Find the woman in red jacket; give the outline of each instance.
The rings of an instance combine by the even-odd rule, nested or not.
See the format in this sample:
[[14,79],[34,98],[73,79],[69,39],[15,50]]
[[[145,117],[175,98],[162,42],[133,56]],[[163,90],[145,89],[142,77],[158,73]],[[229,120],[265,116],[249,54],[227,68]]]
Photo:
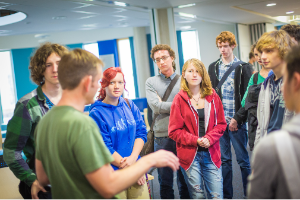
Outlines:
[[169,125],[169,137],[176,142],[177,154],[180,160],[181,169],[183,173],[189,189],[190,197],[197,199],[205,198],[204,187],[209,198],[223,198],[223,184],[221,166],[221,155],[219,141],[227,126],[224,114],[222,103],[219,97],[212,88],[209,76],[203,63],[197,59],[189,59],[184,65],[182,70],[181,85],[181,90],[175,97],[172,104],[171,109]]

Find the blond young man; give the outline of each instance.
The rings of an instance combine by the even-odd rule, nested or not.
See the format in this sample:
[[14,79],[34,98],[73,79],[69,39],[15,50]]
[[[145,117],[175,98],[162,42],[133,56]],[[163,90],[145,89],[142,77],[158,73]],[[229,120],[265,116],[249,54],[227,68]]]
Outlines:
[[268,134],[273,131],[279,130],[284,123],[288,122],[293,115],[294,114],[286,109],[285,104],[281,90],[281,88],[283,81],[282,77],[285,64],[284,57],[288,52],[294,44],[289,35],[284,30],[278,30],[280,31],[275,31],[264,33],[258,41],[256,47],[259,52],[261,52],[261,59],[263,64],[266,69],[270,69],[274,72],[272,75],[267,77],[261,87],[259,96],[257,113],[258,125],[256,133],[254,148],[261,139]]
[[61,100],[58,103],[40,122],[35,132],[36,144],[36,170],[39,183],[44,186],[51,184],[53,198],[61,198],[73,199],[77,198],[86,199],[115,198],[115,195],[137,182],[140,177],[144,174],[152,167],[170,167],[174,170],[178,170],[179,166],[178,158],[172,153],[165,151],[159,151],[144,157],[131,166],[117,171],[113,170],[110,164],[114,159],[105,145],[97,125],[93,119],[83,113],[85,105],[94,102],[94,96],[100,87],[99,82],[102,76],[102,61],[92,54],[84,50],[76,49],[62,57],[61,61],[58,68],[59,78],[63,91]]
[[[291,52],[285,57],[286,67],[284,67],[283,84],[283,97],[285,102],[286,108],[296,113],[296,115],[287,123],[283,125],[281,129],[270,134],[262,139],[254,150],[252,160],[252,165],[253,173],[249,176],[248,194],[250,199],[289,199],[293,198],[298,199],[300,198],[299,184],[300,180],[300,118],[300,106],[299,102],[300,96],[300,46],[293,48]],[[279,141],[281,145],[278,149],[278,137],[280,136]],[[285,162],[281,162],[281,158],[286,158]],[[284,157],[279,156],[282,153]]]

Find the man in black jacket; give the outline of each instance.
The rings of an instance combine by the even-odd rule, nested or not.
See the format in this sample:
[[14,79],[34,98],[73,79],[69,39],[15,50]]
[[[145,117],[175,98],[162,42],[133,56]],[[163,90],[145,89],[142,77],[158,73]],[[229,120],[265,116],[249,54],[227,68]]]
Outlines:
[[209,65],[209,70],[208,70],[213,87],[216,91],[222,100],[226,121],[228,125],[226,130],[220,140],[222,166],[223,182],[223,188],[224,198],[233,198],[232,175],[232,165],[231,142],[235,150],[238,164],[240,165],[244,190],[244,194],[246,197],[246,192],[247,178],[251,171],[248,152],[247,151],[247,132],[245,122],[238,123],[236,119],[233,118],[235,114],[240,108],[242,99],[247,88],[247,86],[253,71],[252,66],[247,63],[241,61],[233,55],[233,50],[236,46],[236,42],[234,34],[228,31],[223,31],[216,37],[216,44],[222,56],[221,58]]

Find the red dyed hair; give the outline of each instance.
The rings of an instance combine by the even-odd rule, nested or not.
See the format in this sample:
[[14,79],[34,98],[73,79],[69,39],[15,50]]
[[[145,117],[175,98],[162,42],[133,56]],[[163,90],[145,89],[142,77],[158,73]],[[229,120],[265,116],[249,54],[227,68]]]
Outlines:
[[106,96],[106,93],[105,88],[110,84],[111,80],[115,78],[117,74],[117,73],[121,73],[123,76],[124,84],[124,88],[126,91],[125,86],[126,82],[125,81],[124,75],[120,67],[111,67],[107,69],[103,72],[103,77],[101,81],[101,87],[100,92],[97,98],[99,100],[104,100]]

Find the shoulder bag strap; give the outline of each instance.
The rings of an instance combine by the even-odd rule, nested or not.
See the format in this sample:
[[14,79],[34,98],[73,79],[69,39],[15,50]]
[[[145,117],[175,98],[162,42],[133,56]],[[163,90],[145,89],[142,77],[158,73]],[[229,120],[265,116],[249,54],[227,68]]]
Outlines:
[[275,144],[279,158],[280,163],[288,188],[290,196],[290,198],[295,199],[299,199],[300,197],[300,192],[299,188],[300,184],[300,174],[299,167],[296,155],[293,147],[291,135],[286,131],[281,130],[281,132],[279,133],[275,133]]
[[239,65],[243,63],[242,61],[238,61],[238,62],[233,63],[231,67],[226,71],[222,78],[219,82],[216,88],[215,89],[217,93],[218,93],[226,79],[227,79],[230,73]]
[[256,85],[258,81],[258,73],[260,72],[256,72],[254,75],[253,79],[253,83]]
[[[172,91],[175,85],[176,84],[178,79],[179,79],[180,75],[176,74],[176,75],[171,82],[168,87],[163,96],[162,100],[163,102],[167,100],[169,98],[170,94]],[[155,121],[159,114],[155,114],[151,125],[150,130],[153,131],[153,126],[154,128]]]
[[124,98],[124,99],[129,107],[131,111],[131,107],[128,99],[126,98]]

